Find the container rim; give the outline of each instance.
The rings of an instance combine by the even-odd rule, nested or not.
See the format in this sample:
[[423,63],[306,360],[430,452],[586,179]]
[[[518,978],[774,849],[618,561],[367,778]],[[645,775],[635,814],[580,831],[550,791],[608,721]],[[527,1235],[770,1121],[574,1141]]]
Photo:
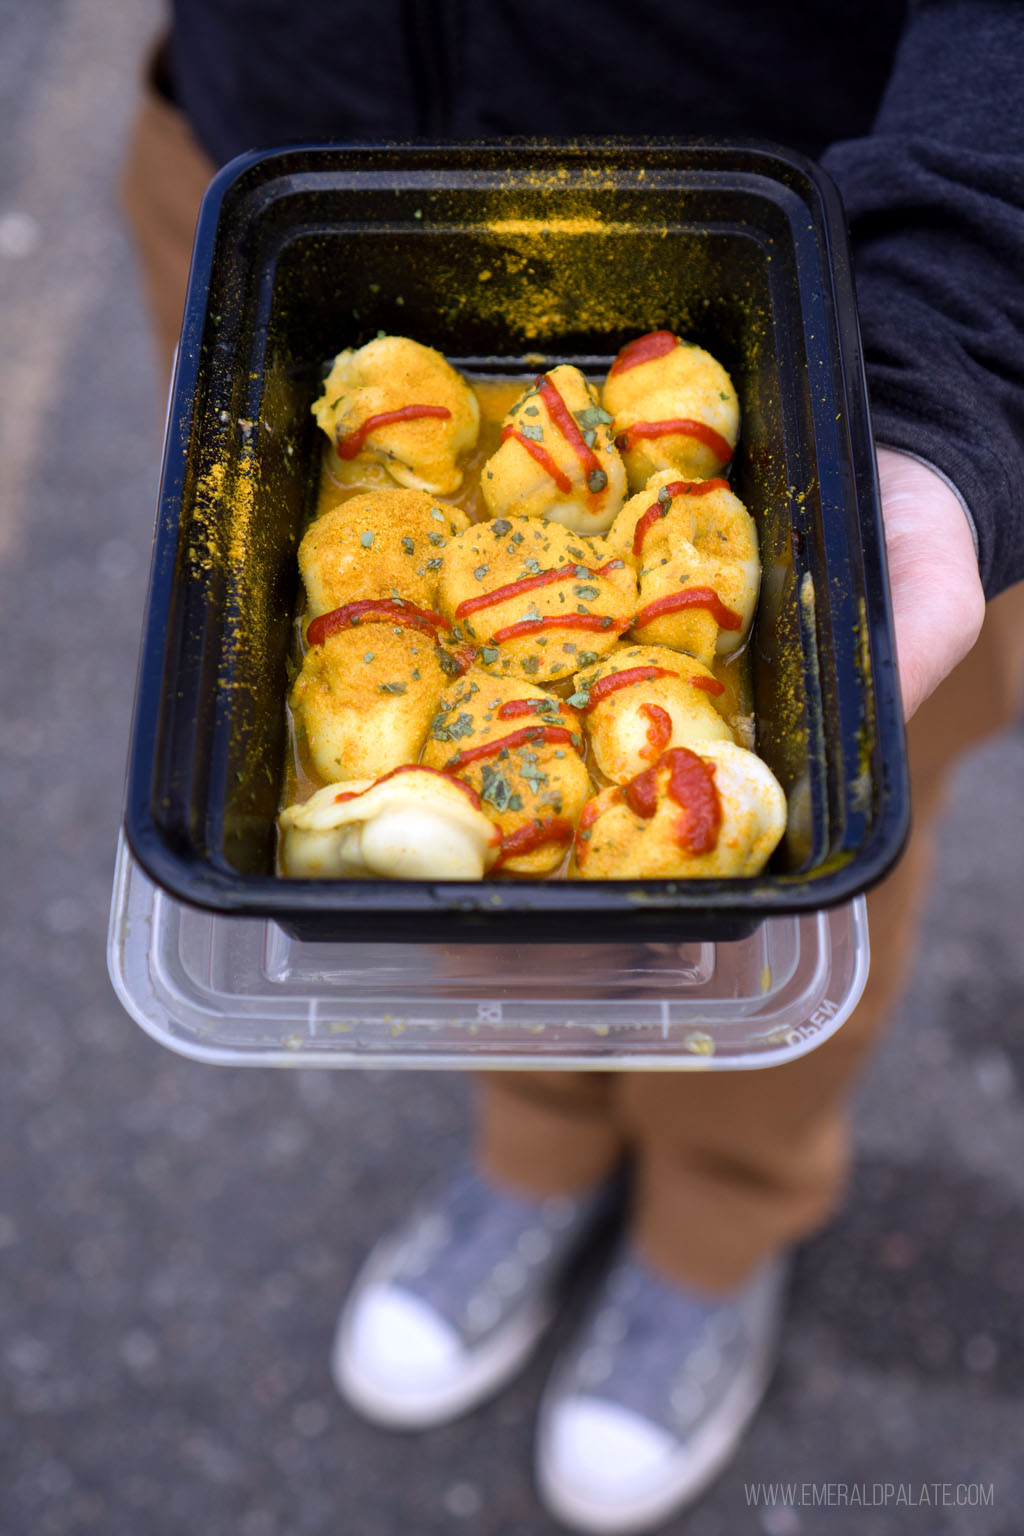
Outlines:
[[[714,185],[737,186],[737,178],[754,177],[800,189],[818,205],[822,266],[832,285],[831,304],[847,381],[852,381],[851,442],[856,476],[874,480],[874,459],[846,223],[839,192],[829,175],[810,158],[769,141],[691,137],[603,136],[568,140],[518,136],[470,141],[315,141],[246,152],[221,167],[208,187],[197,224],[182,333],[172,383],[163,457],[157,529],[139,675],[160,665],[166,642],[184,463],[197,406],[210,281],[222,218],[229,201],[263,184],[310,172],[311,156],[326,173],[341,156],[350,172],[396,154],[419,168],[470,155],[495,172],[538,154],[572,170],[625,154],[639,162],[664,159],[666,169],[712,175]],[[455,913],[493,933],[495,919],[507,913],[566,913],[566,883],[546,881],[487,882],[303,881],[240,873],[218,857],[168,838],[151,815],[160,709],[156,691],[137,688],[124,827],[134,854],[149,876],[173,896],[201,909],[285,920],[321,913],[327,919],[354,912],[395,916],[426,934],[431,921],[448,924]],[[676,929],[695,915],[723,918],[734,915],[757,922],[770,914],[811,912],[847,901],[882,880],[899,856],[909,834],[909,789],[883,535],[875,488],[874,506],[857,508],[867,519],[863,549],[889,622],[871,629],[873,708],[878,739],[901,744],[895,760],[885,762],[887,781],[868,841],[855,853],[798,873],[714,880],[572,881],[572,912],[611,915],[610,900],[644,931]]]

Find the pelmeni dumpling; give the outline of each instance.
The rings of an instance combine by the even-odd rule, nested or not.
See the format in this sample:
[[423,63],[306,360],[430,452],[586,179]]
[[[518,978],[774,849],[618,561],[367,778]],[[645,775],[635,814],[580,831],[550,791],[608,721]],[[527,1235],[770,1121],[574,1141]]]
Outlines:
[[449,495],[458,490],[464,476],[457,460],[475,446],[479,428],[479,405],[473,391],[440,353],[407,337],[381,336],[356,350],[350,349],[338,354],[312,411],[323,431],[333,440],[334,451],[327,460],[332,477],[342,482],[388,481],[433,495]]
[[651,475],[667,468],[692,479],[716,475],[731,459],[739,434],[739,403],[732,381],[720,363],[702,348],[682,340],[668,330],[661,330],[638,337],[622,348],[611,367],[603,391],[603,406],[614,417],[615,444],[623,456],[632,490],[639,491]]
[[627,491],[626,470],[608,431],[612,416],[600,406],[592,385],[576,367],[562,364],[541,375],[512,407],[504,421],[500,446],[485,466],[480,486],[492,517],[536,517],[559,523],[580,535],[596,535],[608,528],[621,507]]
[[375,877],[412,880],[480,880],[499,856],[501,833],[480,808],[479,799],[467,785],[435,771],[412,765],[400,768],[378,781],[353,781],[325,786],[304,803],[290,806],[278,818],[283,837],[282,866],[286,875],[302,878],[348,878]]
[[710,878],[756,875],[762,870],[786,829],[787,806],[783,790],[765,763],[753,753],[726,740],[692,741],[690,748],[670,748],[657,763],[623,785],[606,788],[585,807],[578,826],[574,860],[580,879]]

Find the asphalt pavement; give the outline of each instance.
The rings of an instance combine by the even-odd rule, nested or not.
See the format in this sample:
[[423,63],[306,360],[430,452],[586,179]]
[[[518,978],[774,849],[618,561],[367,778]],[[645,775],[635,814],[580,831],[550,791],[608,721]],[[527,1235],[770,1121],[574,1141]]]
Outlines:
[[[132,255],[113,196],[140,52],[160,16],[152,0],[39,0],[30,7],[1,0],[0,109],[7,153],[0,167],[0,604],[4,632],[0,742],[2,812],[0,1286],[0,1530],[7,1536],[181,1536],[405,1536],[543,1536],[553,1528],[536,1502],[530,1478],[532,1421],[550,1352],[480,1414],[420,1437],[387,1435],[361,1424],[334,1396],[325,1362],[337,1306],[367,1247],[458,1154],[468,1126],[468,1085],[455,1075],[244,1071],[189,1064],[155,1045],[119,1009],[105,973],[104,944],[138,637],[151,539],[161,405]],[[800,1252],[780,1368],[764,1409],[731,1470],[670,1535],[1017,1536],[1024,1506],[1024,1028],[1024,816],[1024,731],[1017,729],[963,763],[943,826],[939,863],[911,988],[856,1098],[858,1156],[848,1200],[834,1224]],[[754,1507],[753,1486],[767,1482],[825,1502]],[[844,1507],[858,1488],[883,1502]],[[958,1484],[982,1504],[956,1505]]]

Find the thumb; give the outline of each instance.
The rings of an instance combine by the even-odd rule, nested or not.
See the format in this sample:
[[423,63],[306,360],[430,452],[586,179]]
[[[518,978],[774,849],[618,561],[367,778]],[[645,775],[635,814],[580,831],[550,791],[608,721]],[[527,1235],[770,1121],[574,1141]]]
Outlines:
[[975,644],[984,617],[985,603],[970,526],[961,503],[946,481],[931,468],[906,454],[880,446],[877,455],[892,601],[898,667],[905,718],[910,716]]

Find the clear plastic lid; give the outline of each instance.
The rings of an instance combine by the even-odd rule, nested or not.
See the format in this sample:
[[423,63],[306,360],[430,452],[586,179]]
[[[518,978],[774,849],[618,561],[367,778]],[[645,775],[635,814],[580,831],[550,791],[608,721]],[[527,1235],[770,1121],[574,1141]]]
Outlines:
[[128,1013],[158,1042],[191,1059],[226,1065],[339,1067],[653,1069],[745,1069],[778,1065],[807,1053],[835,1033],[852,1012],[864,989],[870,960],[864,898],[824,913],[770,918],[742,942],[665,945],[605,942],[590,944],[353,944],[298,941],[269,920],[221,916],[183,904],[155,886],[136,863],[122,835],[118,853],[108,941],[108,965],[115,990]]

